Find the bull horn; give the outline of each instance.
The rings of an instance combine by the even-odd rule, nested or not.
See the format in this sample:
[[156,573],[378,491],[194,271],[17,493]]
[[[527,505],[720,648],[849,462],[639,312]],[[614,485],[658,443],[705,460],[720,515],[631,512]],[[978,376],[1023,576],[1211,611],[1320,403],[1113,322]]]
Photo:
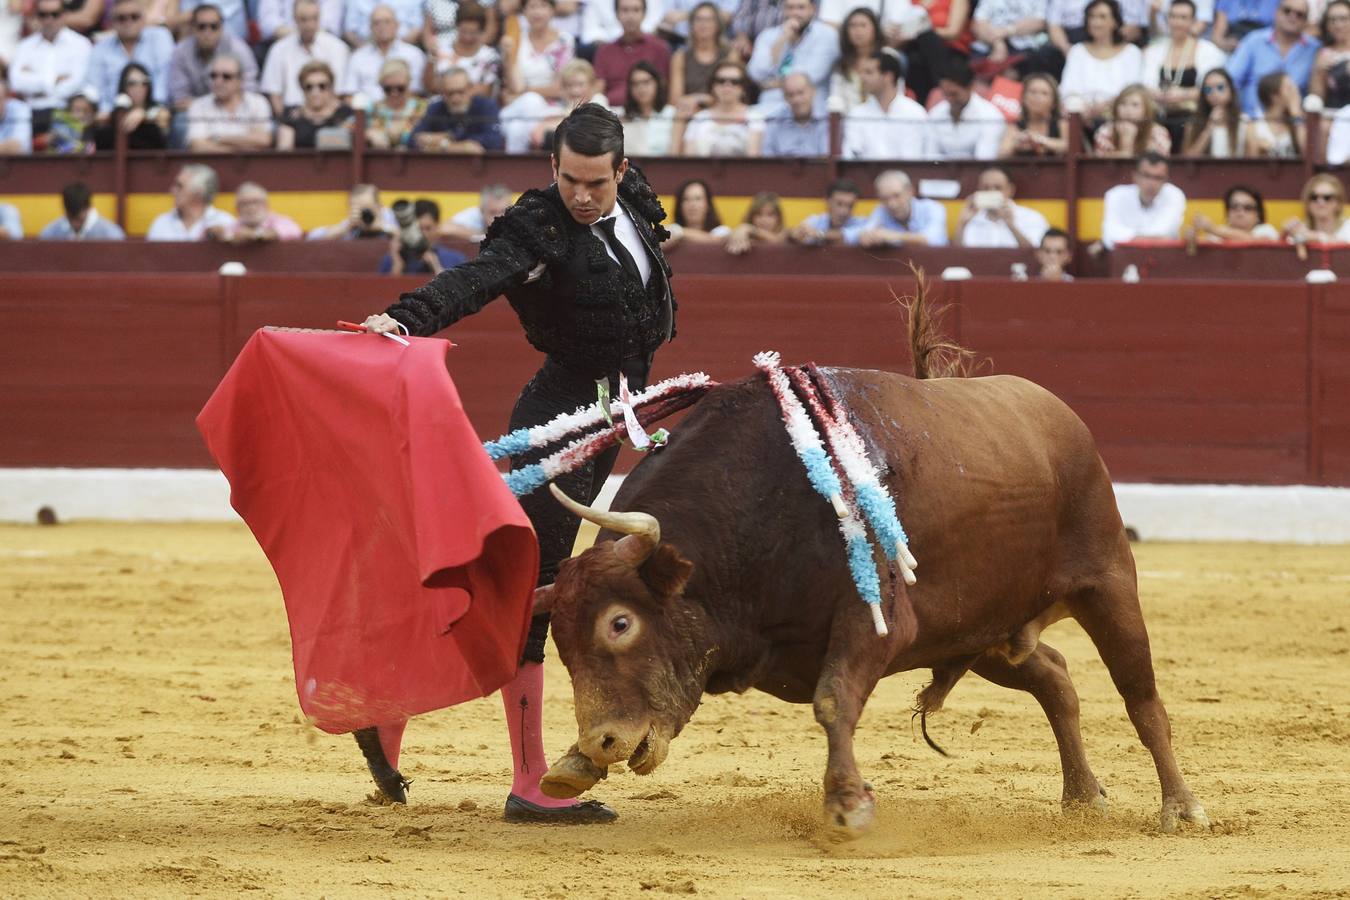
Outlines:
[[627,536],[616,543],[615,550],[623,558],[635,567],[644,562],[660,543],[660,523],[653,515],[640,512],[604,512],[584,505],[572,499],[554,483],[550,482],[549,487],[558,502],[571,512],[592,523]]

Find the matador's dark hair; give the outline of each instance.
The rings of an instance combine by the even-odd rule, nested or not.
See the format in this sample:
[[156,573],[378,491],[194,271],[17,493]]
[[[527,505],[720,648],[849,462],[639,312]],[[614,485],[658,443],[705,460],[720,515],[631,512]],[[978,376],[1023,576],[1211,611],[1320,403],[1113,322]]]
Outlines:
[[554,153],[559,154],[564,145],[581,156],[594,157],[610,153],[613,167],[617,170],[624,157],[624,135],[620,119],[609,109],[596,103],[588,102],[577,107],[555,128],[553,144]]

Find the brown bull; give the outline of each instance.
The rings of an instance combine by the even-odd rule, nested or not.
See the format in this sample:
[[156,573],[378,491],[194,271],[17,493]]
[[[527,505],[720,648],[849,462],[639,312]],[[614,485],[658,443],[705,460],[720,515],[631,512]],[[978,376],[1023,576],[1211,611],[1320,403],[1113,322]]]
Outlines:
[[[611,506],[640,512],[605,514],[559,499],[604,528],[596,545],[565,564],[541,603],[552,608],[554,640],[573,681],[579,730],[578,747],[550,770],[544,789],[570,797],[591,786],[609,764],[625,760],[638,775],[654,771],[704,694],[756,688],[790,702],[811,702],[829,741],[824,781],[826,824],[847,836],[862,832],[871,822],[875,799],[856,766],[852,737],[866,700],[881,676],[930,667],[935,678],[919,697],[919,709],[932,712],[966,671],[1033,695],[1042,705],[1058,742],[1064,778],[1063,803],[1104,807],[1104,794],[1088,763],[1080,735],[1078,698],[1060,653],[1038,640],[1042,628],[1069,616],[1093,639],[1161,778],[1163,830],[1172,831],[1180,820],[1209,824],[1174,761],[1168,716],[1156,690],[1149,643],[1138,600],[1135,567],[1107,472],[1086,426],[1059,399],[1027,380],[1006,376],[922,380],[874,370],[822,369],[822,377],[845,404],[894,498],[919,564],[917,585],[907,588],[896,570],[883,571],[883,610],[891,634],[880,638],[850,576],[832,508],[814,492],[784,430],[776,402],[761,375],[714,389],[675,431],[667,448],[643,461],[626,480]],[[916,340],[917,375],[923,376],[927,348]]]

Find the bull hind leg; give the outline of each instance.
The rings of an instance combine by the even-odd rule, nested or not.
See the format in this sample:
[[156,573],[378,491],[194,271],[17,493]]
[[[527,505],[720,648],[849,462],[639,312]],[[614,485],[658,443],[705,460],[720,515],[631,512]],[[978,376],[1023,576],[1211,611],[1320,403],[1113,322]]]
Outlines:
[[1104,812],[1106,808],[1105,793],[1090,768],[1080,732],[1079,700],[1063,656],[1052,647],[1038,642],[1019,664],[1014,664],[997,651],[987,654],[973,665],[972,670],[985,679],[1001,686],[1028,692],[1038,701],[1047,716],[1058,745],[1064,782],[1062,800],[1065,809],[1094,808]]
[[1148,637],[1131,569],[1130,573],[1107,575],[1100,586],[1079,592],[1070,600],[1070,611],[1091,638],[1125,703],[1128,714],[1142,743],[1151,754],[1159,777],[1162,796],[1160,823],[1163,832],[1175,831],[1181,819],[1208,828],[1210,823],[1203,808],[1188,788],[1176,762],[1172,746],[1170,721],[1162,701],[1157,693]]

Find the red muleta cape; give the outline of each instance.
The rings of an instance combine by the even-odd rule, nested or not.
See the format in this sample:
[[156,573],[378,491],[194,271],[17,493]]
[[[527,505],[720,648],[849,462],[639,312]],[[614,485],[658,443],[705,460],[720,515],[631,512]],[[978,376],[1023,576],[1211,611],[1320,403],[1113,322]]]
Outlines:
[[411,338],[408,346],[370,335],[264,328],[253,335],[197,418],[198,427],[231,488],[231,504],[251,529],[275,570],[287,606],[300,707],[317,726],[333,734],[395,721],[492,693],[513,677],[526,638],[538,565],[538,544],[527,518],[485,452],[465,414],[445,364],[448,340]]

